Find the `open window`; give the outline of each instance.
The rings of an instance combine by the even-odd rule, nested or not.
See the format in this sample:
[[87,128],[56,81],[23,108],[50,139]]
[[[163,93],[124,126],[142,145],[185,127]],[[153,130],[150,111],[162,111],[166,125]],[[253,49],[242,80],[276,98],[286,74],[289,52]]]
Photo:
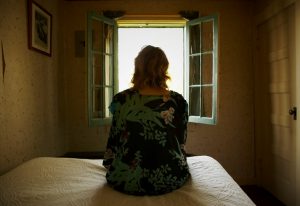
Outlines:
[[117,35],[118,27],[132,27],[143,28],[148,27],[158,28],[156,27],[167,28],[178,27],[185,28],[185,38],[182,39],[185,48],[183,54],[185,56],[182,74],[184,76],[182,84],[184,85],[183,94],[189,104],[189,121],[197,123],[216,124],[217,112],[217,100],[218,36],[218,20],[217,16],[211,16],[203,17],[188,21],[183,19],[173,18],[153,17],[142,19],[135,17],[127,19],[121,18],[117,23],[114,19],[107,18],[95,12],[90,12],[88,15],[87,42],[88,62],[88,117],[90,126],[96,126],[110,123],[111,117],[108,108],[114,94],[118,93],[118,55],[117,48],[118,40]]
[[90,12],[88,15],[87,34],[88,71],[88,113],[89,125],[92,126],[110,123],[111,115],[108,108],[113,96],[115,87],[114,80],[114,75],[116,71],[114,66],[115,50],[115,21],[94,12]]
[[186,64],[186,76],[185,97],[189,105],[189,122],[212,124],[216,124],[217,114],[217,85],[218,63],[218,21],[217,16],[206,16],[208,17],[203,17],[187,22],[186,29],[186,43],[187,47]]

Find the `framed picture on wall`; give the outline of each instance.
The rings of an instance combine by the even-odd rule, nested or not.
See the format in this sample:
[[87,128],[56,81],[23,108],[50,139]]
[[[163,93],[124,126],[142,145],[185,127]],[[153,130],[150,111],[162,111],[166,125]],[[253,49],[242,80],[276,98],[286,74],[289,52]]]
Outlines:
[[51,49],[52,39],[52,15],[47,11],[35,2],[32,0],[28,0],[28,43],[29,49],[31,49],[39,52],[45,55],[51,56],[52,48]]

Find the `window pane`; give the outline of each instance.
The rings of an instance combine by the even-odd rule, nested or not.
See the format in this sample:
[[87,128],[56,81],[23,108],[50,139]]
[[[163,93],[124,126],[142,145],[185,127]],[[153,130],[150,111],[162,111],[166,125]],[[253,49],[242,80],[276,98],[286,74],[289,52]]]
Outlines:
[[200,53],[200,25],[195,25],[190,27],[189,35],[190,45],[189,44],[190,50],[190,54],[199,53]]
[[103,108],[104,110],[104,104],[102,96],[103,92],[103,88],[95,88],[93,94],[93,118],[102,118],[104,117],[104,113]]
[[103,55],[101,54],[93,54],[93,72],[94,80],[94,84],[99,85],[103,85],[104,81],[103,80]]
[[202,54],[201,57],[201,62],[200,60],[200,56],[191,56],[190,59],[190,71],[189,75],[190,77],[189,82],[190,80],[190,85],[195,85],[212,84],[213,82],[213,55],[211,54]]
[[105,117],[110,117],[112,116],[109,110],[109,106],[112,100],[113,96],[113,87],[105,87],[104,91],[105,93],[104,92],[105,102]]
[[93,56],[93,68],[94,84],[97,85],[108,86],[112,86],[113,82],[113,74],[112,70],[113,60],[112,56],[109,55],[95,54]]
[[102,52],[108,54],[112,54],[113,52],[113,34],[114,30],[113,32],[114,27],[112,25],[104,24],[104,32],[103,36],[104,47]]
[[190,96],[189,101],[189,112],[191,116],[200,116],[200,87],[190,87],[190,91],[189,91]]
[[212,87],[202,87],[201,96],[201,117],[212,117]]
[[110,117],[109,109],[108,108],[110,103],[112,99],[112,88],[108,87],[97,87],[99,88],[95,88],[93,94],[93,118],[105,118]]
[[102,51],[101,50],[103,44],[102,40],[103,32],[103,25],[104,23],[100,21],[94,20],[92,20],[92,50],[98,51]]
[[201,84],[212,84],[213,82],[213,55],[210,53],[206,54],[201,55]]
[[109,106],[112,100],[113,96],[113,87],[105,87],[104,91],[105,103],[104,101],[105,105],[104,111],[105,113],[105,118],[110,117],[111,117],[111,114],[109,110]]
[[112,68],[113,64],[113,57],[110,55],[106,55],[104,56],[105,60],[105,86],[112,86],[113,82],[113,72]]
[[92,49],[95,51],[102,52],[100,53],[112,54],[113,52],[113,32],[114,27],[111,25],[109,25],[99,21],[93,20],[92,25]]
[[189,79],[190,85],[199,85],[201,83],[200,80],[200,56],[191,56],[190,59],[190,70],[189,77],[190,75]]
[[201,25],[201,52],[210,51],[214,50],[213,49],[213,21],[209,21],[205,22],[202,22]]

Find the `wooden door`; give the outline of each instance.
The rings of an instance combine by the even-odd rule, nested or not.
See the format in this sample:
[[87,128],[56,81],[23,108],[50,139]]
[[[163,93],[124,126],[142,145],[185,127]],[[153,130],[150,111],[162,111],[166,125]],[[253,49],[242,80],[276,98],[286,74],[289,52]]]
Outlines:
[[295,105],[295,55],[294,6],[292,5],[284,9],[257,27],[257,36],[255,82],[255,110],[256,120],[255,124],[256,134],[257,174],[259,179],[259,183],[287,205],[295,205],[296,201],[295,183],[296,179],[296,149],[295,145],[296,141],[295,127],[296,121],[289,112]]

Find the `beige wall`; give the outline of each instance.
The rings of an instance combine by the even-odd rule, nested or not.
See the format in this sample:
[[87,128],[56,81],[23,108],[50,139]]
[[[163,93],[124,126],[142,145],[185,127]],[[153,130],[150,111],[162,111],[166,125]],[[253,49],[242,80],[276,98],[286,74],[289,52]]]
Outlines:
[[3,67],[3,61],[0,57],[0,165],[0,174],[5,172],[23,162],[37,156],[53,156],[62,155],[65,151],[64,129],[59,112],[61,108],[58,90],[60,74],[59,65],[59,53],[58,44],[59,30],[58,26],[59,18],[59,10],[58,0],[53,1],[41,0],[37,1],[40,5],[48,10],[53,16],[53,42],[52,58],[28,49],[27,42],[27,1],[11,0],[5,1],[0,1],[0,39],[3,43],[3,48],[4,52],[0,51],[0,56],[4,55],[6,65],[4,79],[2,75]]
[[240,183],[253,183],[254,175],[254,145],[253,106],[253,88],[252,45],[253,26],[252,1],[221,1],[171,0],[135,1],[131,0],[123,1],[77,1],[73,2],[67,1],[63,2],[64,18],[64,68],[66,108],[65,112],[67,132],[67,136],[69,143],[69,151],[99,151],[104,150],[108,134],[108,128],[89,128],[87,122],[87,80],[86,57],[74,57],[74,32],[78,30],[86,30],[86,13],[90,10],[124,10],[128,14],[177,14],[181,10],[198,10],[201,15],[219,13],[220,17],[219,74],[219,93],[218,122],[216,126],[210,126],[190,124],[188,128],[188,139],[187,148],[189,153],[200,155],[209,155],[217,159],[234,178]]
[[[300,0],[296,0],[295,3],[296,4],[295,9],[295,26],[296,34],[295,32],[296,41],[295,39],[296,55],[296,75],[298,80],[300,76],[300,60],[299,56],[300,52]],[[300,194],[300,121],[297,121],[296,132],[296,182],[296,194],[299,194]],[[296,97],[297,107],[299,111],[300,105],[300,83],[299,79],[296,83]],[[300,196],[298,195],[296,197],[296,205],[299,206],[300,204]],[[298,117],[299,119],[299,115],[298,113]]]

